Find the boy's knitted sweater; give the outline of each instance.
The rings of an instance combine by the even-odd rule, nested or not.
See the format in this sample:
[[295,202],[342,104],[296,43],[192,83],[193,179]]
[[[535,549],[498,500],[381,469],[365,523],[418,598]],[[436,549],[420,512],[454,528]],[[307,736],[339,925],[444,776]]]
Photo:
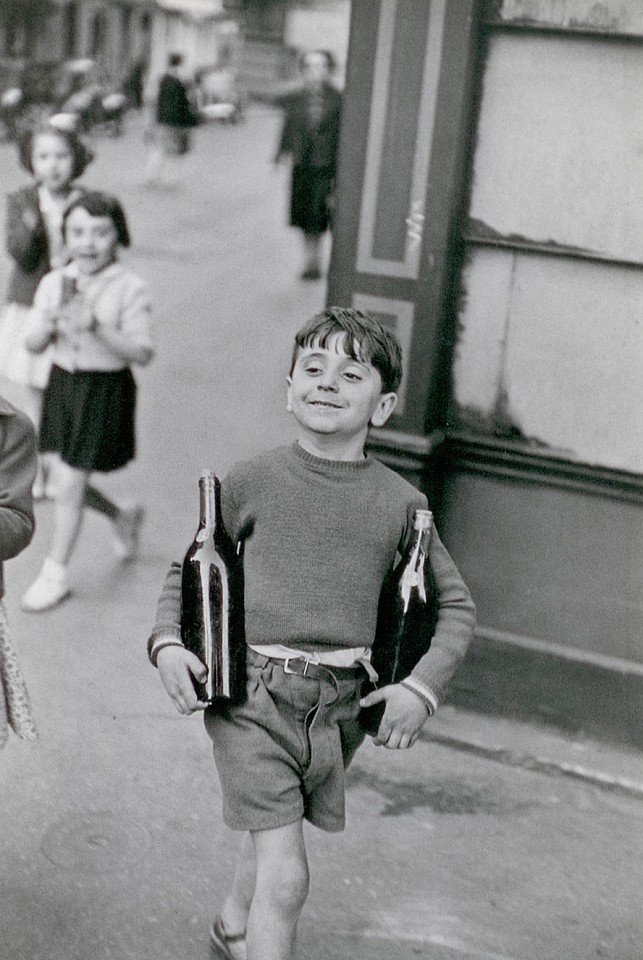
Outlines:
[[[246,642],[255,645],[280,643],[306,652],[373,645],[379,597],[385,575],[411,535],[414,510],[427,508],[425,496],[401,477],[370,456],[360,461],[336,461],[317,458],[295,444],[273,450],[234,467],[222,483],[222,510],[225,527],[234,541],[242,541],[244,562]],[[430,538],[430,562],[438,591],[440,611],[432,647],[414,670],[409,684],[420,693],[431,692],[430,701],[442,699],[447,683],[472,639],[475,611],[470,594],[435,530]],[[156,623],[148,645],[151,655],[159,638],[180,637],[180,564],[171,565],[159,602]]]

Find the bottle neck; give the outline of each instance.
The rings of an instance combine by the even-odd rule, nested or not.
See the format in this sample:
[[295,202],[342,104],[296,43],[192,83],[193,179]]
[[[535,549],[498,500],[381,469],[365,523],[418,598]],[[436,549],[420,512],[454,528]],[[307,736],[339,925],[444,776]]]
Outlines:
[[417,555],[422,553],[426,555],[429,547],[430,533],[431,532],[429,528],[425,528],[420,530],[415,531],[415,542],[414,553]]
[[429,543],[433,521],[433,515],[429,510],[416,511],[414,522],[413,554],[416,558],[423,554],[424,555],[428,554]]
[[202,540],[212,535],[217,527],[219,516],[219,482],[213,472],[204,472],[199,479],[200,511],[199,533],[197,539]]
[[403,571],[400,589],[404,612],[407,612],[412,595],[415,590],[422,601],[426,603],[426,592],[424,580],[426,566],[427,562],[432,522],[432,515],[428,512],[417,512],[414,524],[414,538],[411,545],[409,557]]

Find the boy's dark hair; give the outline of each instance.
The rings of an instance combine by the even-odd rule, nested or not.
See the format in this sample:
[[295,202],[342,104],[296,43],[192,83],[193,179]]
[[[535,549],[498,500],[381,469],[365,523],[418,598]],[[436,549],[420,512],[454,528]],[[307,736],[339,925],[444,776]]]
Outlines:
[[53,135],[65,142],[72,156],[72,180],[80,177],[94,158],[94,154],[74,131],[61,129],[51,122],[47,122],[26,131],[20,138],[18,144],[18,150],[19,162],[24,169],[33,175],[32,158],[34,142],[39,135]]
[[73,210],[80,208],[86,211],[92,217],[108,217],[114,225],[116,231],[118,243],[125,248],[130,246],[130,236],[126,218],[123,208],[120,203],[113,195],[99,191],[88,191],[72,202],[65,212],[63,219],[63,234],[65,233],[67,220]]
[[344,347],[350,357],[360,362],[369,363],[378,370],[381,377],[383,393],[396,392],[402,379],[402,353],[400,345],[394,334],[371,316],[355,309],[332,306],[314,316],[297,332],[291,360],[291,374],[300,349],[317,344],[324,349],[335,334],[343,334],[345,339]]

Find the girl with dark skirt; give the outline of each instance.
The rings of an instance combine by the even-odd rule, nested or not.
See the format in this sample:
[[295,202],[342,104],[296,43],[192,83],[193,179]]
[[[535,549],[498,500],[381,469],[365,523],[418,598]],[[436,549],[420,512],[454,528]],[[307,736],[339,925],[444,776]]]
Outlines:
[[68,566],[79,534],[85,506],[101,512],[113,522],[114,547],[121,560],[134,559],[143,512],[141,506],[120,507],[90,484],[91,473],[113,471],[125,466],[135,456],[135,417],[136,387],[130,366],[147,364],[153,356],[148,292],[144,281],[117,262],[117,247],[130,245],[125,213],[116,198],[103,193],[87,192],[71,204],[64,217],[63,227],[70,263],[49,273],[40,281],[28,323],[26,347],[37,354],[53,344],[53,366],[45,392],[39,450],[55,454],[55,519],[52,543],[38,577],[22,597],[22,609],[37,613],[55,606],[69,595]]
[[[33,183],[7,195],[6,245],[13,263],[7,294],[7,301],[0,320],[0,371],[12,384],[12,395],[17,406],[28,414],[38,431],[40,423],[43,393],[50,371],[50,352],[46,350],[36,356],[27,350],[24,341],[27,321],[35,292],[42,277],[51,269],[64,265],[67,261],[62,235],[62,222],[65,210],[82,192],[76,181],[83,173],[94,156],[74,132],[58,129],[50,123],[44,123],[27,132],[21,139],[19,145],[19,164],[33,177]],[[41,460],[34,484],[34,499],[40,499],[51,494],[47,478],[48,464]]]

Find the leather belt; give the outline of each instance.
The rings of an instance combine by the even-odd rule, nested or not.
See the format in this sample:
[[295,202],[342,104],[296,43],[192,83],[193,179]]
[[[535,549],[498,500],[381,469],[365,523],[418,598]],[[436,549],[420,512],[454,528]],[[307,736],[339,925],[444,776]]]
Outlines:
[[365,672],[361,664],[348,667],[342,667],[327,665],[323,665],[302,657],[289,657],[284,660],[272,658],[266,658],[281,667],[285,674],[300,676],[310,679],[328,681],[332,676],[337,680],[355,680]]

